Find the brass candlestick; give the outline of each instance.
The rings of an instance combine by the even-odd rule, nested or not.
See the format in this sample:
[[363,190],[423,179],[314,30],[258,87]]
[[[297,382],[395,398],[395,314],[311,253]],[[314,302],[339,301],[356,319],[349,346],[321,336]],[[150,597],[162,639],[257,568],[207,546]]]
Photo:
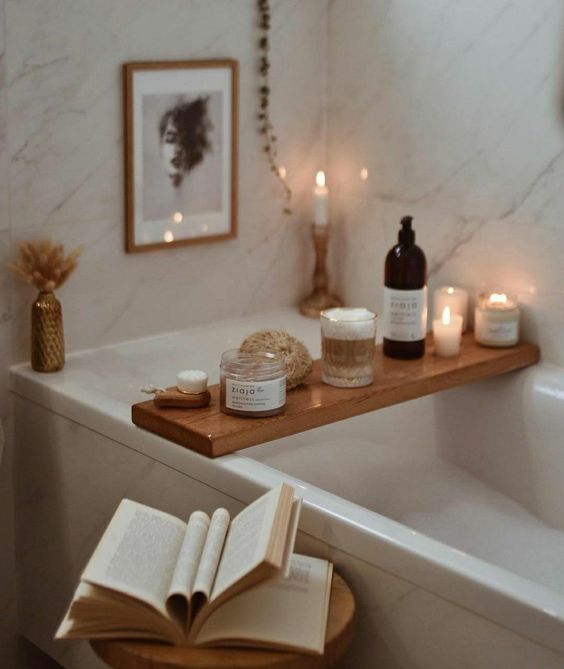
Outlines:
[[321,311],[331,308],[344,305],[340,299],[329,292],[329,280],[326,265],[328,241],[329,237],[328,226],[323,226],[312,224],[312,233],[313,241],[316,257],[315,267],[313,275],[313,292],[300,303],[300,312],[304,315],[311,318],[319,318]]

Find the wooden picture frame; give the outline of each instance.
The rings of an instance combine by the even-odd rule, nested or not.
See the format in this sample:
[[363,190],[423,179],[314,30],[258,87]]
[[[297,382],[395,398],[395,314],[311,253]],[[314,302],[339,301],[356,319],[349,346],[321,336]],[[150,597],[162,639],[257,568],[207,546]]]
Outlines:
[[238,63],[234,59],[160,62],[134,62],[123,64],[125,184],[126,252],[141,252],[170,247],[231,239],[237,236],[238,92]]

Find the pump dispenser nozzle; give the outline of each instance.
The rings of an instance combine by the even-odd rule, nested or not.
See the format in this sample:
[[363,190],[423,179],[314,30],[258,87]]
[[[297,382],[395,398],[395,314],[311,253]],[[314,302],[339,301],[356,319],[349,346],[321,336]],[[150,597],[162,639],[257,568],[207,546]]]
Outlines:
[[399,233],[398,238],[399,243],[406,246],[410,246],[414,244],[415,240],[415,233],[412,227],[413,216],[404,216],[401,220],[401,224],[402,228]]

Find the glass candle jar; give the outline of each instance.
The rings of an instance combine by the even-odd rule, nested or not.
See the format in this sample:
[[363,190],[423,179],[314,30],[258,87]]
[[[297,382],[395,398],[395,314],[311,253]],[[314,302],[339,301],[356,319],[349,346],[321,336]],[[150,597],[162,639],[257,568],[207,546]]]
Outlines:
[[376,327],[376,314],[364,308],[352,308],[341,307],[322,311],[320,319],[321,327],[322,349],[321,380],[326,384],[341,387],[356,387],[369,385],[373,382]]
[[519,339],[519,308],[516,296],[503,293],[487,292],[479,295],[475,312],[475,341],[481,345],[495,347],[508,347],[517,344]]
[[444,311],[445,307],[449,307],[451,316],[458,315],[462,316],[462,332],[466,332],[467,326],[468,296],[468,292],[464,289],[452,286],[444,286],[435,290],[433,298],[433,319],[441,319]]
[[243,352],[238,349],[231,349],[222,354],[220,369],[220,408],[222,412],[231,415],[247,417],[265,417],[280,414],[284,409],[286,401],[286,375],[285,361],[281,355],[269,352]]

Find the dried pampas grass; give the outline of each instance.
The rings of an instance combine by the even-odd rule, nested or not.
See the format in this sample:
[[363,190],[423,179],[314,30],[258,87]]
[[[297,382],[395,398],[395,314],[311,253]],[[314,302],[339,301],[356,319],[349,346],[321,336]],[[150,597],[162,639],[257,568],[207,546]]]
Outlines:
[[7,267],[29,284],[34,285],[38,290],[51,292],[62,286],[75,269],[77,265],[77,261],[82,249],[78,247],[65,257],[64,246],[60,244],[55,244],[50,240],[42,240],[35,242],[28,241],[20,243],[18,259]]

